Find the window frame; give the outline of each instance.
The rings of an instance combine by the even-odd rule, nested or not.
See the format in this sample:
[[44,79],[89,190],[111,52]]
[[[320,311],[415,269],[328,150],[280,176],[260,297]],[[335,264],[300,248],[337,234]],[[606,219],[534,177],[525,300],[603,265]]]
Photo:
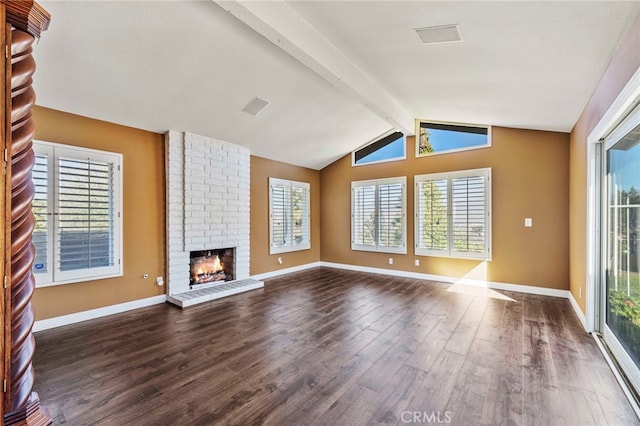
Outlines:
[[[417,175],[414,176],[414,254],[417,256],[424,256],[467,259],[474,259],[490,261],[492,258],[492,202],[491,195],[492,191],[491,168],[481,168],[476,169]],[[482,175],[485,179],[484,194],[485,203],[484,208],[485,228],[484,251],[480,253],[455,251],[453,242],[454,238],[453,233],[453,205],[452,201],[453,195],[451,190],[453,180],[459,178],[477,177]],[[419,247],[420,235],[420,218],[421,211],[419,201],[420,192],[419,183],[437,180],[447,180],[447,250],[437,250]]]
[[[472,150],[490,148],[492,145],[492,125],[485,125],[465,123],[446,122],[430,120],[416,119],[415,153],[415,157],[418,158],[430,157],[436,155],[446,154],[469,151]],[[487,143],[482,145],[460,148],[456,148],[443,151],[421,154],[419,153],[420,135],[421,123],[425,123],[444,126],[487,129]]]
[[[36,282],[36,288],[46,287],[123,276],[123,194],[123,155],[118,153],[37,140],[33,140],[34,154],[39,155],[45,154],[47,158],[47,234],[47,273],[42,274],[33,272]],[[59,267],[59,243],[57,243],[59,224],[59,212],[60,197],[58,192],[60,171],[58,165],[58,161],[61,156],[72,159],[100,161],[113,164],[112,177],[111,183],[113,192],[112,206],[113,240],[113,249],[111,253],[114,264],[110,266],[62,271]]]
[[[390,162],[406,160],[407,156],[406,135],[402,134],[401,137],[403,149],[403,153],[401,157],[394,157],[389,159],[385,159],[374,161],[358,164],[356,162],[356,153],[396,133],[403,133],[394,129],[394,130],[387,132],[380,136],[364,144],[351,152],[351,159],[352,167],[359,167]],[[394,142],[399,139],[396,139],[389,143]]]
[[[310,183],[279,178],[269,177],[269,186],[268,190],[269,204],[269,255],[278,254],[306,250],[311,249],[311,210]],[[282,246],[275,246],[273,243],[273,237],[274,225],[273,220],[274,216],[273,211],[273,191],[272,189],[274,185],[292,188],[300,188],[304,190],[304,199],[306,207],[306,216],[303,212],[303,222],[307,229],[306,230],[307,239],[299,244],[293,244],[293,226],[289,226],[290,232],[289,237]],[[289,211],[285,220],[289,223],[293,223],[292,211]]]
[[[398,254],[407,254],[407,216],[406,212],[407,206],[407,193],[406,176],[368,180],[354,181],[351,182],[351,250]],[[379,206],[378,202],[379,198],[379,186],[387,184],[398,184],[399,182],[402,186],[402,245],[397,247],[380,245],[380,237],[378,232],[379,226],[378,220],[379,214],[378,210]],[[356,239],[354,222],[355,218],[355,206],[356,202],[355,193],[357,187],[375,186],[375,226],[376,232],[375,241],[375,245],[357,244]]]

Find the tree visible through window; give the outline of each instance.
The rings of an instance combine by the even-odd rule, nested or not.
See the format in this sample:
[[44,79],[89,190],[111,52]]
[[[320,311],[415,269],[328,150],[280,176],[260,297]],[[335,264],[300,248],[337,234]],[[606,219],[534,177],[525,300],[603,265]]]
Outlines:
[[416,189],[415,200],[416,224],[415,233],[416,243],[415,250],[417,254],[451,257],[490,258],[490,169],[475,170],[415,176]]
[[406,177],[352,182],[352,250],[377,251],[395,253],[406,253]]
[[486,126],[476,126],[457,124],[450,124],[426,122],[419,121],[418,127],[418,142],[416,148],[416,157],[424,156],[441,153],[481,148],[490,146],[490,128]]
[[274,178],[269,178],[270,214],[270,254],[306,249],[310,249],[310,185],[306,183]]

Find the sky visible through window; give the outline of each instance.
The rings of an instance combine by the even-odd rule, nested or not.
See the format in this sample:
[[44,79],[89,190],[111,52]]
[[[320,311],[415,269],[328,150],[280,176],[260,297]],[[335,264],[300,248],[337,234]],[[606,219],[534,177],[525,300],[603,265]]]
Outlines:
[[454,149],[460,149],[487,144],[487,136],[482,134],[478,134],[463,132],[448,130],[433,129],[429,128],[429,140],[435,152],[439,152]]
[[418,142],[416,146],[416,152],[417,156],[422,156],[461,150],[487,147],[490,143],[489,138],[489,127],[458,124],[451,124],[420,122],[419,133],[416,137]]
[[358,164],[365,164],[380,161],[404,158],[405,154],[405,140],[404,136],[400,136],[399,138],[380,149],[362,158],[355,163]]
[[640,140],[633,147],[627,150],[619,150],[614,148],[609,150],[609,156],[610,168],[615,171],[616,185],[617,183],[622,191],[629,191],[632,187],[639,191],[640,191]]

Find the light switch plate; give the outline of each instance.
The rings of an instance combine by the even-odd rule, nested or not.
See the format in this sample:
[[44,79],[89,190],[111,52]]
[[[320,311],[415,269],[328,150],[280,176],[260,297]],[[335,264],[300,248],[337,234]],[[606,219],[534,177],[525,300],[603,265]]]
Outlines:
[[532,218],[525,218],[525,227],[532,227]]

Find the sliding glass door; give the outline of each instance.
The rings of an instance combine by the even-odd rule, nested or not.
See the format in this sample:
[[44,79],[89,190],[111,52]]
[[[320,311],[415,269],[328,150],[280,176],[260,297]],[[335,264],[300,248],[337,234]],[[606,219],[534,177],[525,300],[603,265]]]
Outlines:
[[640,390],[640,245],[640,119],[640,111],[636,110],[604,141],[602,196],[603,212],[603,272],[601,328],[604,338],[617,360],[636,389]]

